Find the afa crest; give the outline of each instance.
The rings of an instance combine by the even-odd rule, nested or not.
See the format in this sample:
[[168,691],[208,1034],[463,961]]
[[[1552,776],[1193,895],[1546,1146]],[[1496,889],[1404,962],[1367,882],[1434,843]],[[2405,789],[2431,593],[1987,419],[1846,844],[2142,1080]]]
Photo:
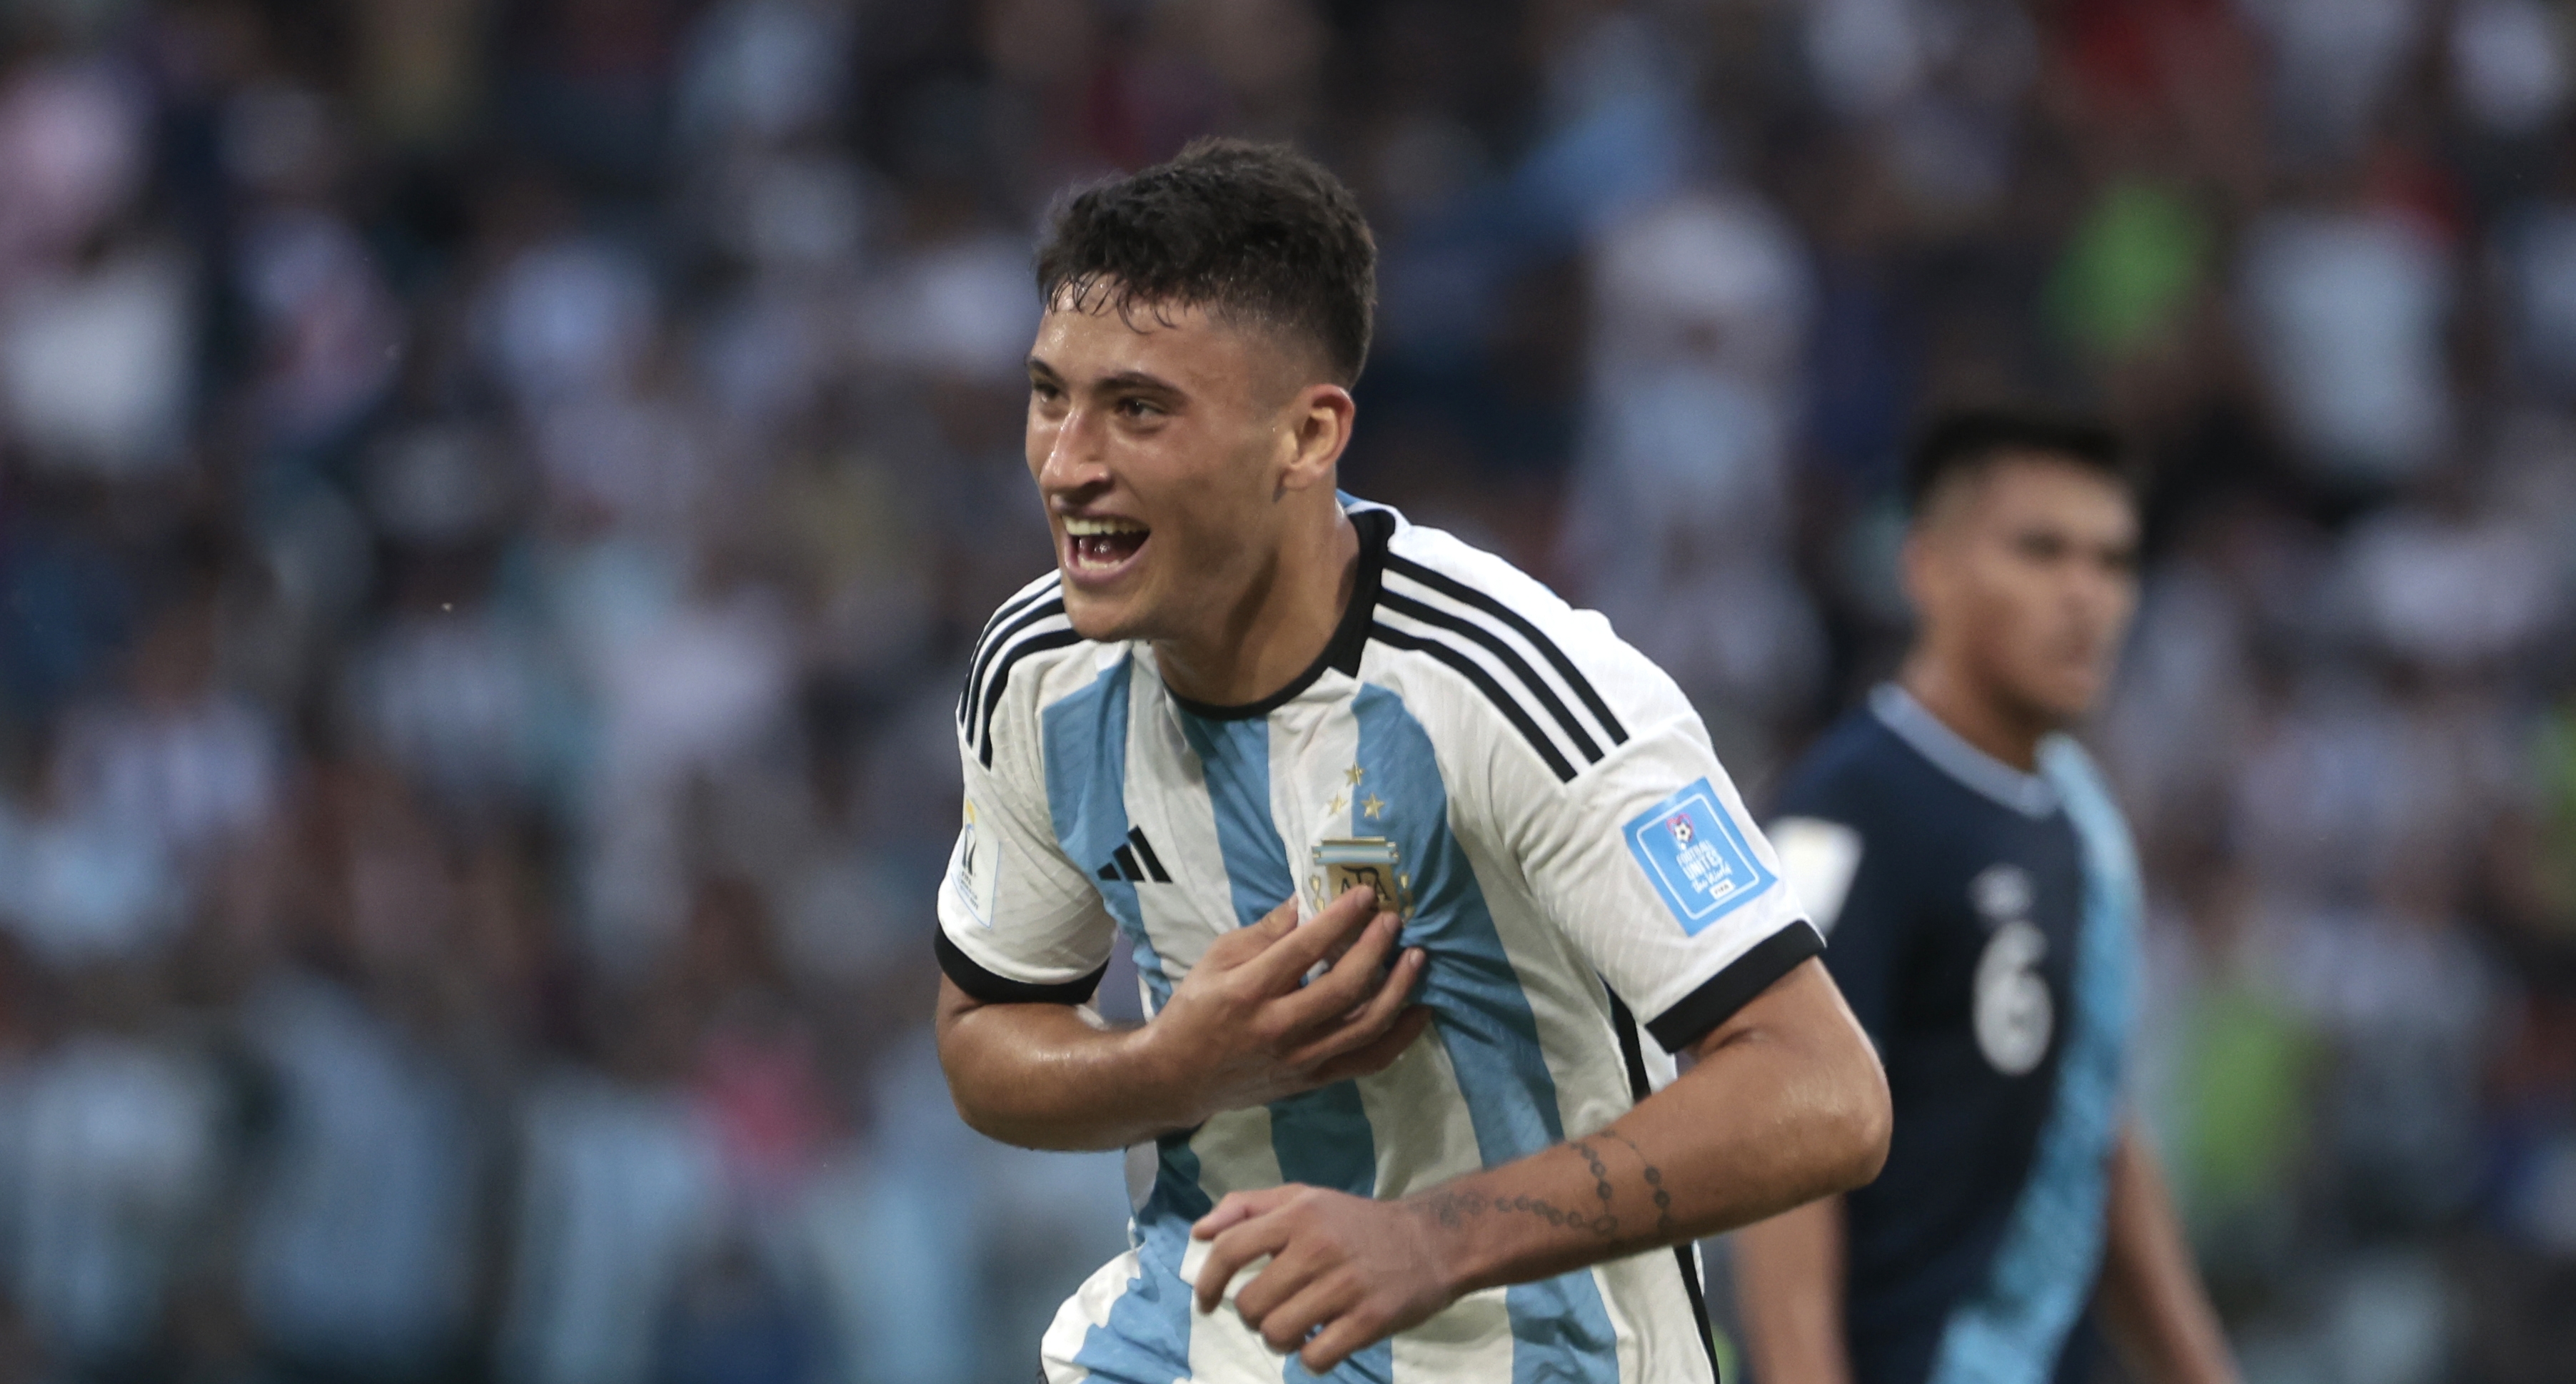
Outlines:
[[1343,838],[1322,840],[1311,849],[1312,870],[1308,882],[1311,904],[1317,910],[1349,889],[1365,885],[1373,890],[1382,906],[1409,920],[1413,910],[1410,875],[1405,871],[1398,843],[1384,838]]

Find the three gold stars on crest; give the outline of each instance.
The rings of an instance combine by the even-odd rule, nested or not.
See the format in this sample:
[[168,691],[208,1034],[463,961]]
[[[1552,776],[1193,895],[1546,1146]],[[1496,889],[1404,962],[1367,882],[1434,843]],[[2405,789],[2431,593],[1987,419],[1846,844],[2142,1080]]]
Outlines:
[[[1380,819],[1387,804],[1372,792],[1359,803],[1363,816],[1369,819]],[[1365,771],[1361,766],[1354,764],[1345,770],[1346,785],[1356,788],[1364,777]],[[1336,795],[1328,805],[1328,813],[1338,814],[1346,810],[1349,804],[1344,796]]]

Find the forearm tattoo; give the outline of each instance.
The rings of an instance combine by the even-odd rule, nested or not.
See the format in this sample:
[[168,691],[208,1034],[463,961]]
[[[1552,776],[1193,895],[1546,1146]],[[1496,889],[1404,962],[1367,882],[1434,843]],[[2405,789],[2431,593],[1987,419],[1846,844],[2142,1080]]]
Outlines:
[[1678,1240],[1681,1236],[1680,1225],[1671,1213],[1672,1196],[1664,1181],[1661,1171],[1634,1142],[1614,1129],[1605,1129],[1602,1133],[1624,1144],[1636,1155],[1642,1169],[1642,1181],[1650,1189],[1657,1216],[1655,1235],[1658,1241]]
[[1613,1130],[1605,1130],[1592,1139],[1570,1141],[1567,1147],[1584,1160],[1593,1179],[1599,1209],[1561,1207],[1543,1198],[1521,1195],[1497,1199],[1474,1189],[1435,1190],[1425,1197],[1420,1208],[1440,1226],[1453,1229],[1493,1212],[1535,1215],[1554,1227],[1580,1229],[1605,1241],[1622,1244],[1621,1219],[1612,1209],[1619,1193],[1598,1142],[1602,1138],[1615,1139],[1638,1158],[1641,1180],[1657,1213],[1653,1231],[1624,1237],[1641,1249],[1682,1239],[1681,1227],[1671,1212],[1672,1196],[1659,1169],[1630,1138]]

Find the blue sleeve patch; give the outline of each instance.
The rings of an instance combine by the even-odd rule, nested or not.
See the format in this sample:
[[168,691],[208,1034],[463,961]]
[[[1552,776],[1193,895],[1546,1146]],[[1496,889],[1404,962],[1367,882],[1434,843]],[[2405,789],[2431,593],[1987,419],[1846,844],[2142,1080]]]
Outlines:
[[1624,834],[1630,851],[1686,932],[1694,935],[1767,889],[1776,878],[1761,865],[1707,779],[1703,778],[1679,790],[1625,825]]

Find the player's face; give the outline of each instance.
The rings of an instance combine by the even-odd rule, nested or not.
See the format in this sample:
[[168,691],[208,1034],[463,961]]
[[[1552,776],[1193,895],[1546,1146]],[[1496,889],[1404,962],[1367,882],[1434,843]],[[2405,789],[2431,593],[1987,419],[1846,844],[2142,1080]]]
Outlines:
[[1094,640],[1198,637],[1264,570],[1276,549],[1283,473],[1297,458],[1293,412],[1297,392],[1279,347],[1265,334],[1221,324],[1197,308],[1119,312],[1060,305],[1044,314],[1031,355],[1025,455],[1046,504],[1070,620],[1084,637]]
[[2072,722],[2091,707],[2107,684],[2136,602],[2138,527],[2134,503],[2119,484],[2077,465],[2038,454],[1999,458],[1958,483],[1961,491],[1939,502],[1951,508],[1927,524],[1916,590],[1929,629],[1988,691],[2018,704],[2017,712],[2057,723]]

